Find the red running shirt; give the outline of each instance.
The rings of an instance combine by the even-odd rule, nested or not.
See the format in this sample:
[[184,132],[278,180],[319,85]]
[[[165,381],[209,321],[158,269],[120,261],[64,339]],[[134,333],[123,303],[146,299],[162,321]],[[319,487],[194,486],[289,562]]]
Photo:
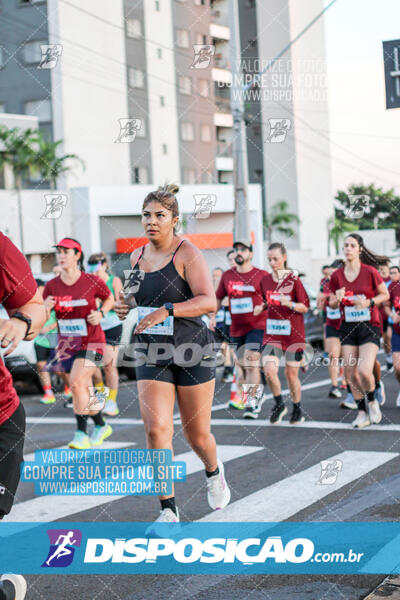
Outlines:
[[371,309],[363,309],[364,313],[360,316],[359,311],[352,309],[353,297],[359,295],[369,299],[375,296],[379,293],[377,288],[383,281],[382,277],[374,267],[365,264],[361,264],[360,271],[356,279],[352,282],[347,280],[344,273],[344,267],[336,270],[332,275],[330,279],[330,288],[333,295],[339,289],[344,287],[347,295],[340,305],[341,314],[343,322],[351,322],[355,323],[363,321],[368,323],[372,326],[381,327],[380,313],[379,309],[376,305]]
[[100,278],[95,275],[82,272],[75,284],[68,285],[62,281],[61,276],[58,276],[46,283],[43,294],[44,299],[49,296],[53,296],[57,299],[54,308],[58,322],[59,336],[58,347],[67,348],[73,352],[80,350],[87,350],[90,343],[90,350],[94,350],[102,354],[104,353],[105,336],[100,324],[95,326],[88,323],[86,318],[92,310],[97,310],[96,299],[98,298],[104,301],[111,295],[109,288]]
[[229,299],[229,306],[232,322],[230,330],[231,336],[236,337],[244,335],[250,331],[256,329],[260,329],[264,330],[266,317],[264,313],[257,316],[252,315],[255,306],[263,303],[261,291],[261,281],[268,272],[254,267],[252,270],[246,273],[239,273],[235,268],[224,272],[221,278],[216,294],[217,299],[222,300],[226,295]]
[[331,326],[338,330],[341,324],[341,313],[340,308],[334,309],[329,306],[329,296],[332,292],[330,286],[330,280],[326,280],[323,290],[324,295],[326,295],[325,309],[326,315],[326,320],[325,322],[327,326]]
[[267,344],[274,345],[285,351],[293,344],[305,344],[304,315],[280,304],[279,299],[280,294],[283,294],[292,301],[298,303],[302,303],[309,308],[309,298],[299,277],[290,273],[282,282],[275,282],[271,274],[267,273],[261,283],[261,288],[263,297],[268,304],[266,311],[266,326],[263,341],[263,345]]
[[[33,277],[28,263],[24,256],[4,234],[0,232],[0,302],[7,309],[17,309],[30,301],[35,294],[37,289],[36,283]],[[5,366],[3,359],[0,358],[0,424],[5,423],[15,411],[19,404],[19,399],[13,385],[11,374]]]
[[[400,281],[396,281],[398,282],[393,282],[389,285],[388,289],[390,296],[390,301],[392,306],[392,310],[400,314]],[[400,335],[400,324],[393,323],[392,326],[393,330],[396,334]]]

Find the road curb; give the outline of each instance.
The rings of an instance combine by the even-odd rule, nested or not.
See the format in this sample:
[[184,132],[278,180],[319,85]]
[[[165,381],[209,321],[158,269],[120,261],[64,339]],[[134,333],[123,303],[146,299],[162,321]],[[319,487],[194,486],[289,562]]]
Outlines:
[[400,600],[400,575],[390,575],[383,580],[364,600],[377,600],[383,598],[389,598],[392,600]]

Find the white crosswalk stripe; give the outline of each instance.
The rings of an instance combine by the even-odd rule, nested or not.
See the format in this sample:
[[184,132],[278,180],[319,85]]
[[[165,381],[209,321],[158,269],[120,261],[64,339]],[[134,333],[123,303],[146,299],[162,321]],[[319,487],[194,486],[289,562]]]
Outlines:
[[243,521],[243,517],[250,522],[272,522],[285,520],[318,501],[394,458],[398,457],[398,453],[385,452],[353,451],[346,451],[328,458],[329,460],[342,462],[342,469],[339,473],[335,482],[329,485],[324,485],[319,482],[321,471],[320,463],[275,483],[232,503],[221,511],[214,511],[206,515],[200,522],[236,522]]
[[[306,421],[300,425],[294,426],[287,421],[283,421],[278,425],[271,425],[269,418],[253,420],[249,419],[243,419],[239,411],[237,411],[237,418],[211,419],[211,426],[250,427],[272,427],[277,428],[281,427],[298,428],[323,429],[345,430],[352,431],[358,435],[362,435],[366,432],[370,431],[385,432],[389,431],[400,432],[400,424],[382,424],[369,426],[361,431],[352,427],[351,423],[347,423],[334,421],[322,421],[312,420]],[[77,423],[73,418],[63,417],[31,417],[26,419],[28,424],[45,424],[49,425],[72,424]],[[143,423],[142,419],[124,418],[112,420],[114,425],[138,425],[143,427]],[[173,424],[180,424],[180,420],[175,420]]]

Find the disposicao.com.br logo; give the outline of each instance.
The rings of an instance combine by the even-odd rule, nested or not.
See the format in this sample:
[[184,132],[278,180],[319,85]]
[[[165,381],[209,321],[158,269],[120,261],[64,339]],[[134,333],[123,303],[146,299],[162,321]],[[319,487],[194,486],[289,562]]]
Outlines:
[[72,563],[75,552],[75,548],[80,546],[82,538],[82,534],[80,530],[70,529],[72,530],[57,529],[53,530],[48,530],[47,532],[50,542],[50,546],[47,557],[41,567],[67,567]]
[[270,536],[264,541],[260,538],[248,538],[240,540],[228,538],[210,538],[202,541],[196,538],[184,538],[177,541],[170,538],[119,538],[114,540],[106,538],[91,538],[87,540],[84,558],[84,563],[89,564],[110,563],[155,563],[160,559],[168,557],[178,563],[184,564],[193,563],[224,564],[238,562],[247,565],[264,563],[270,560],[276,563],[304,563],[309,561],[314,562],[359,562],[364,554],[355,552],[351,549],[346,553],[342,552],[328,553],[315,553],[314,543],[308,538],[294,538],[284,544],[280,536]]

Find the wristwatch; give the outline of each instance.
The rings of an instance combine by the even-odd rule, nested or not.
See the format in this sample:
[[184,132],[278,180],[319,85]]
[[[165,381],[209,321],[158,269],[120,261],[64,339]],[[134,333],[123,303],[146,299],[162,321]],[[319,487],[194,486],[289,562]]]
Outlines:
[[375,302],[373,298],[370,299],[370,303],[369,307],[372,308],[375,306]]
[[164,304],[164,309],[165,307],[168,312],[169,316],[173,316],[174,314],[174,307],[172,303],[168,302]]
[[296,304],[293,300],[291,303],[291,307],[294,312],[295,310],[295,308]]
[[27,325],[27,330],[25,334],[25,338],[29,334],[31,329],[32,319],[20,312],[17,312],[13,314],[11,318],[14,318],[22,321],[26,323]]
[[102,309],[99,309],[99,311],[102,315],[104,319],[105,315]]

